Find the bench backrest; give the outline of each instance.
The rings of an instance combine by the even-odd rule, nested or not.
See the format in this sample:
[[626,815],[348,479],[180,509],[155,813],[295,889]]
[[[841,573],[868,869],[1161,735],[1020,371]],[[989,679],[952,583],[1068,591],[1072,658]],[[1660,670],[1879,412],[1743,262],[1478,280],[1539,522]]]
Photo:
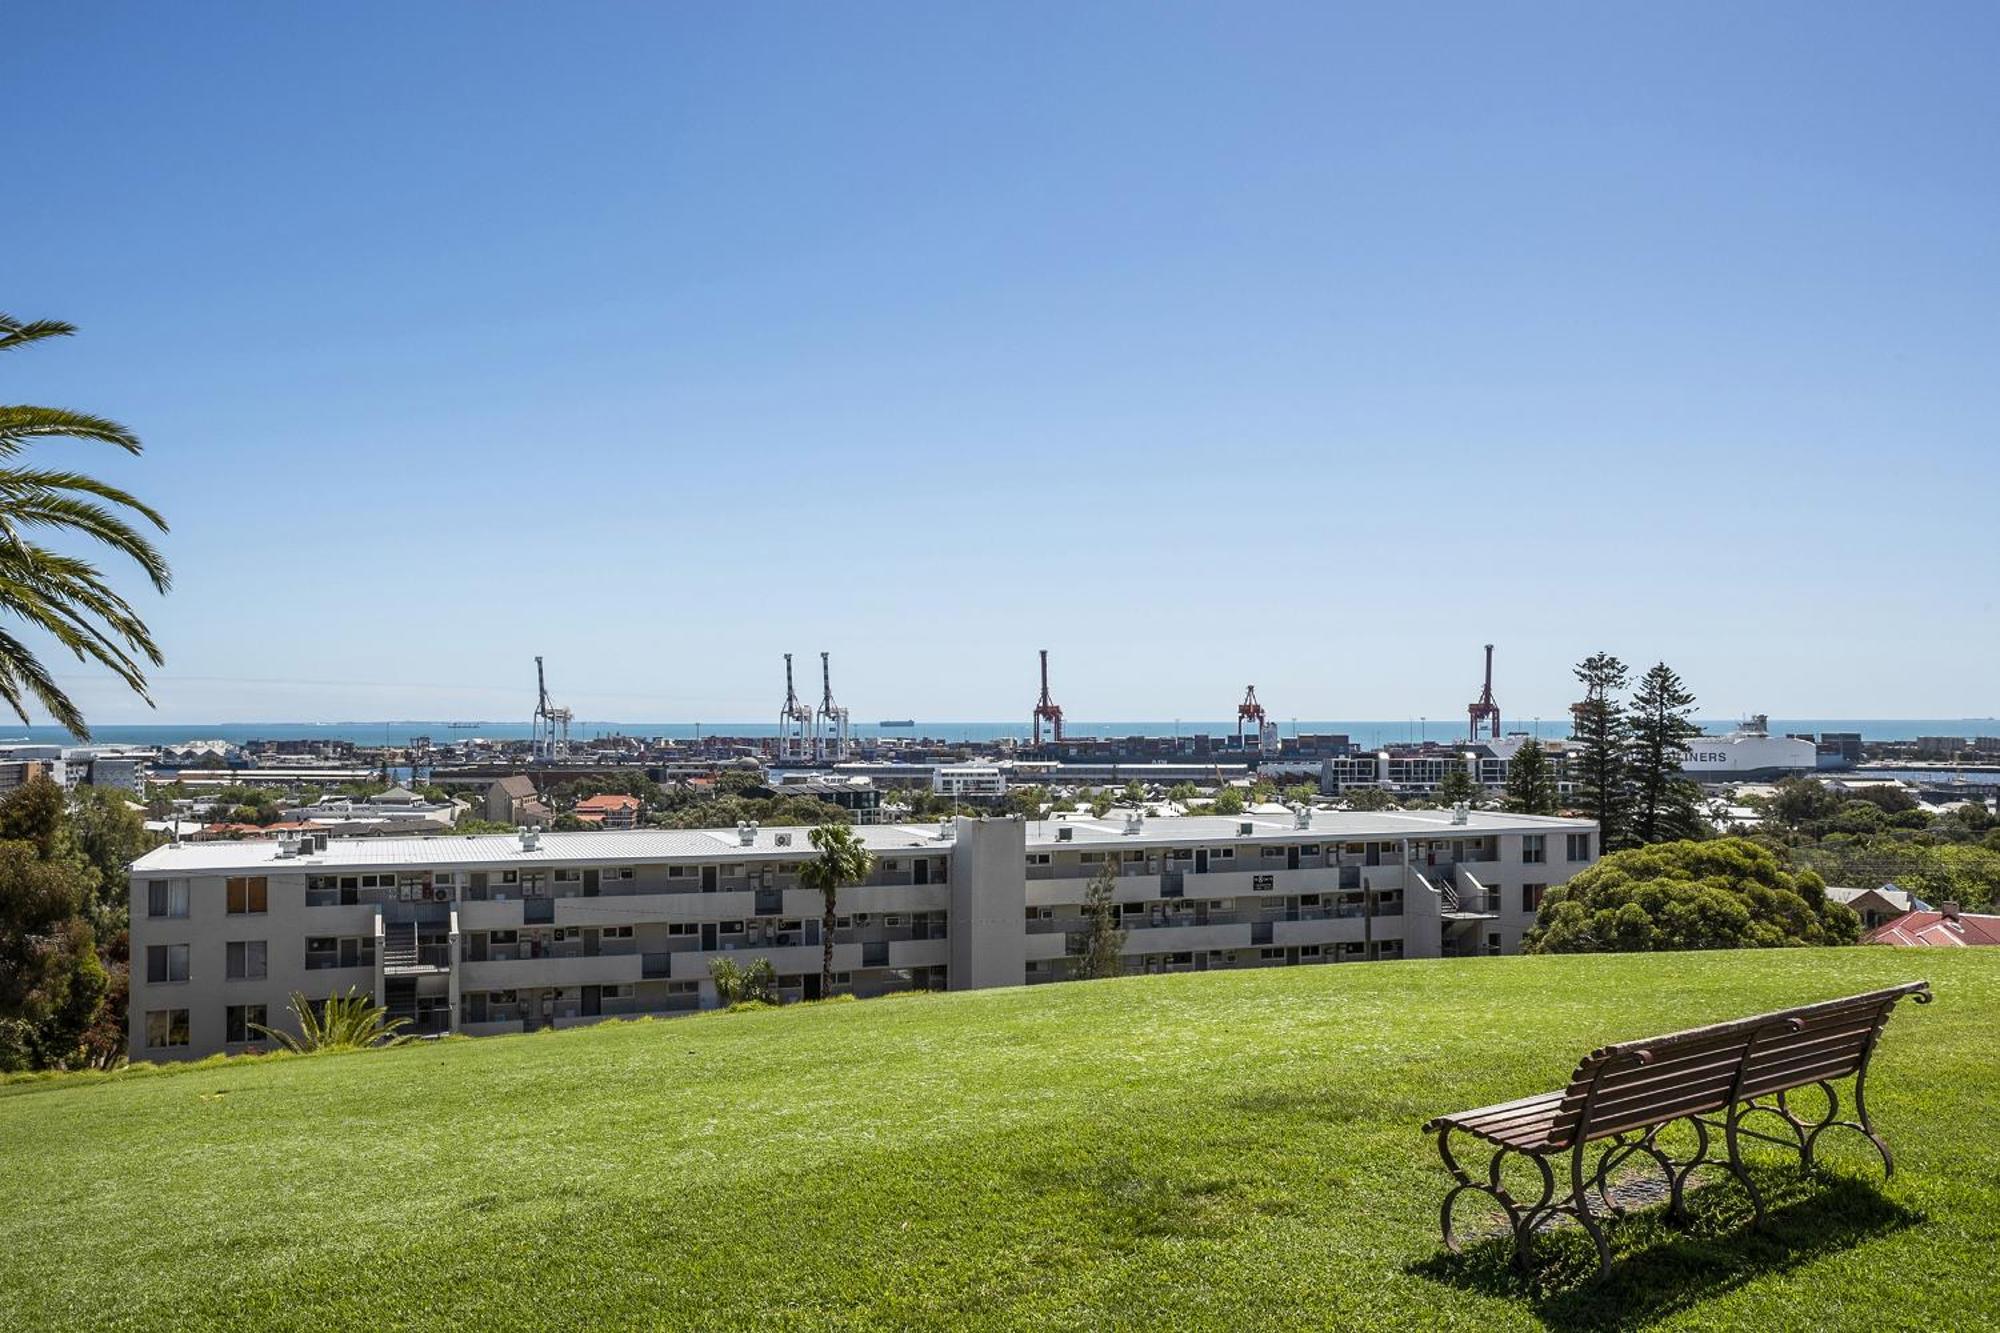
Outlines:
[[1928,983],[1920,981],[1850,997],[1600,1048],[1579,1062],[1548,1135],[1550,1146],[1570,1146],[1580,1134],[1586,1141],[1724,1109],[1734,1101],[1860,1073],[1896,1002],[1908,994],[1928,1000]]

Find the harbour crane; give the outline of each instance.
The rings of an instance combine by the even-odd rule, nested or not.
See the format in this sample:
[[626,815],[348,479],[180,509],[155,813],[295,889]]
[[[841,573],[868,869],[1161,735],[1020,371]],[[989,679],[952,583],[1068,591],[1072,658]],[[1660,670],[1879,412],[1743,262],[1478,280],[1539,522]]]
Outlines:
[[547,689],[543,658],[538,654],[535,659],[538,685],[538,698],[534,716],[533,754],[536,759],[545,762],[552,762],[567,758],[570,738],[569,731],[573,716],[572,709],[552,704]]
[[1468,705],[1469,730],[1468,739],[1477,741],[1482,722],[1490,723],[1490,737],[1497,740],[1501,734],[1501,714],[1493,693],[1493,662],[1494,644],[1485,644],[1485,671],[1484,684],[1479,698]]
[[1032,714],[1033,743],[1038,746],[1042,743],[1044,721],[1052,726],[1052,738],[1056,743],[1063,740],[1063,710],[1051,698],[1048,680],[1048,650],[1044,649],[1040,651],[1041,692]]
[[841,762],[850,757],[849,711],[835,703],[830,687],[830,653],[822,651],[823,696],[815,720],[815,760],[826,763]]
[[1254,723],[1255,727],[1254,733],[1261,741],[1266,715],[1265,710],[1256,698],[1254,685],[1246,686],[1246,696],[1237,709],[1237,745],[1240,750],[1244,746],[1245,723]]
[[796,696],[793,673],[793,653],[784,653],[786,694],[778,722],[778,757],[781,761],[802,762],[810,759],[814,747],[811,740],[814,728],[814,711]]

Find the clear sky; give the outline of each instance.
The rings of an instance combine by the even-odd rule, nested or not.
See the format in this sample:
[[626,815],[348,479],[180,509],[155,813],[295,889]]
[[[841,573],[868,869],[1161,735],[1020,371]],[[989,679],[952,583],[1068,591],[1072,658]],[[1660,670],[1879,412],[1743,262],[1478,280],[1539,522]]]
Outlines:
[[145,606],[169,654],[152,715],[98,675],[65,669],[96,722],[526,716],[539,652],[560,702],[599,720],[758,719],[777,711],[781,652],[834,652],[836,692],[858,717],[1003,718],[1026,713],[1042,646],[1073,718],[1224,717],[1251,680],[1276,717],[1461,716],[1490,639],[1507,717],[1556,716],[1574,693],[1567,666],[1596,648],[1679,667],[1711,716],[1953,716],[1998,713],[1993,558],[2000,389],[2000,6],[1863,4],[461,4],[427,3],[10,5],[0,20],[8,206],[0,214],[0,309],[82,327],[0,364],[0,397],[113,414],[148,441],[144,459],[87,458],[168,512],[177,589]]

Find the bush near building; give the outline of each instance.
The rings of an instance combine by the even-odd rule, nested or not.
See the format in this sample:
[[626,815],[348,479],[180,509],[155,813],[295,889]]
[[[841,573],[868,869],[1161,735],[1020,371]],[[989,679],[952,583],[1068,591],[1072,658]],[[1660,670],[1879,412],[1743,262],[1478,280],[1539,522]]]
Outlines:
[[1540,953],[1624,952],[1852,944],[1859,936],[1860,920],[1853,911],[1826,898],[1824,882],[1812,870],[1789,870],[1771,850],[1745,838],[1662,843],[1613,853],[1545,895],[1536,926],[1524,939],[1526,951]]

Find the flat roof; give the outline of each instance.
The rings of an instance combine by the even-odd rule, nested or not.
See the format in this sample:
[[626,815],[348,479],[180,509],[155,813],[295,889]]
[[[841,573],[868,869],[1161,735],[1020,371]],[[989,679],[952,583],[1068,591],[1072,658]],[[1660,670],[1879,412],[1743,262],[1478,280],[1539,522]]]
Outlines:
[[[744,844],[735,828],[692,830],[647,829],[541,833],[537,849],[524,851],[516,834],[330,838],[325,851],[281,858],[275,839],[167,844],[133,862],[134,875],[203,873],[298,868],[305,871],[409,866],[451,868],[508,867],[536,863],[563,865],[618,865],[649,862],[696,862],[814,855],[806,826],[757,828],[753,841]],[[1150,846],[1251,841],[1387,841],[1405,838],[1475,837],[1504,832],[1579,832],[1595,829],[1589,820],[1474,811],[1456,825],[1449,810],[1368,812],[1316,811],[1310,826],[1302,829],[1290,815],[1199,816],[1147,818],[1138,834],[1128,834],[1120,817],[1035,820],[1026,822],[1026,846],[1036,850],[1084,846]],[[855,825],[856,837],[873,853],[948,851],[953,843],[939,838],[936,823]]]

